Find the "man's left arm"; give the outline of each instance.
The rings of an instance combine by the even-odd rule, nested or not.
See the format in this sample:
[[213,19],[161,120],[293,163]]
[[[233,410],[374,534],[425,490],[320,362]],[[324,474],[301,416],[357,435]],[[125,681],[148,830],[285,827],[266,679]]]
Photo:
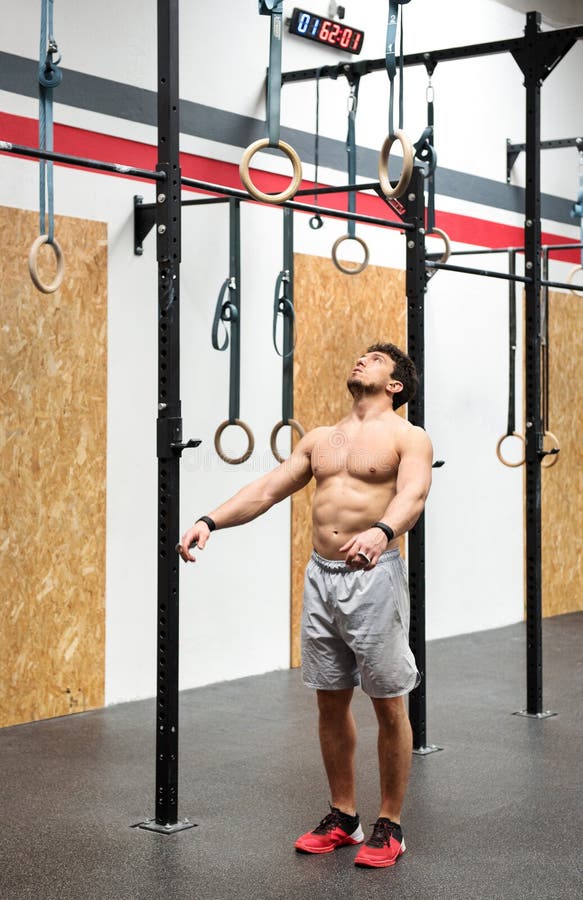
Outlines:
[[423,429],[416,426],[406,433],[399,448],[400,456],[395,495],[387,507],[380,521],[394,534],[390,541],[388,535],[379,527],[372,527],[350,539],[339,551],[347,553],[345,560],[348,565],[359,568],[371,568],[375,566],[380,556],[387,548],[391,541],[410,530],[415,524],[422,512],[431,486],[433,451],[431,441]]
[[414,526],[423,511],[426,499],[430,489],[432,478],[433,449],[430,439],[424,430],[415,426],[407,434],[402,446],[398,471],[395,496],[389,504],[380,521],[388,525],[396,537],[406,533]]

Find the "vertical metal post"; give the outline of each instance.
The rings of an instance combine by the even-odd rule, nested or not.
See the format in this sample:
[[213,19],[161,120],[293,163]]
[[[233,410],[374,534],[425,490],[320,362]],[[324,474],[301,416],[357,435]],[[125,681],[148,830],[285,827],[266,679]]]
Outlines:
[[157,444],[158,466],[158,579],[157,642],[156,755],[155,819],[140,824],[141,828],[167,833],[192,827],[191,822],[178,822],[178,747],[179,593],[178,556],[174,549],[179,537],[179,477],[180,455],[183,449],[180,392],[180,338],[179,301],[180,291],[179,270],[181,254],[181,201],[179,155],[179,0],[158,0],[158,170],[165,172],[166,180],[158,185],[156,223],[157,243],[159,319],[159,358]]
[[[407,232],[406,273],[407,317],[407,352],[415,364],[419,379],[418,393],[408,404],[408,420],[416,426],[425,427],[425,411],[424,314],[426,285],[425,262],[425,216],[423,175],[417,166],[413,172],[407,199],[405,221],[414,224],[416,230]],[[409,695],[409,715],[412,727],[414,753],[423,755],[441,749],[427,743],[426,706],[427,674],[426,669],[425,608],[425,532],[424,513],[408,534],[408,562],[411,611],[410,630],[410,645],[422,678],[421,684]]]
[[540,155],[541,74],[537,48],[537,37],[540,33],[541,13],[527,13],[525,53],[523,59],[526,94],[526,168],[524,237],[526,274],[532,279],[525,286],[526,308],[524,345],[525,355],[526,474],[525,479],[526,556],[527,707],[521,714],[541,718],[551,714],[543,711],[542,646],[542,553],[541,530],[542,495],[541,464],[543,445],[543,429],[541,399],[541,321],[540,294],[541,290]]

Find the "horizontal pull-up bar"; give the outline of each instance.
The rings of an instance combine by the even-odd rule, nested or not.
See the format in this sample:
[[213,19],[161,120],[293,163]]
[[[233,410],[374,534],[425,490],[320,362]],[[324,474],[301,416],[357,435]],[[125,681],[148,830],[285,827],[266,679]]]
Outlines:
[[[486,56],[509,52],[513,53],[525,50],[527,46],[526,37],[504,40],[404,55],[403,66],[424,65],[431,73],[439,62]],[[373,60],[365,60],[354,63],[344,63],[316,68],[291,71],[282,73],[282,84],[293,82],[329,78],[336,79],[342,76],[364,75],[377,71],[386,70],[386,59],[382,58]],[[555,41],[557,38],[578,40],[583,38],[583,25],[538,33],[537,42]]]
[[48,160],[85,168],[158,181],[163,181],[167,178],[164,172],[152,171],[119,164],[105,162],[87,158],[78,157],[46,150],[14,144],[0,140],[0,151],[25,157]]
[[312,195],[317,196],[324,194],[343,193],[353,191],[378,190],[381,183],[377,182],[363,183],[359,184],[321,187],[306,189],[302,189],[297,191],[294,196],[308,196]]
[[568,283],[548,281],[543,279],[540,283],[542,286],[558,288],[562,288],[566,290],[573,291],[583,291],[583,285],[572,284]]
[[[229,197],[209,197],[207,198],[203,198],[188,200],[181,200],[181,205],[182,207],[218,204],[224,204],[229,202]],[[151,203],[145,204],[140,202],[139,205],[140,209],[146,211],[153,211],[160,205],[156,203]]]
[[[384,227],[395,228],[402,232],[414,230],[415,226],[411,223],[393,221],[367,215],[332,209],[318,205],[305,204],[288,201],[277,205],[297,211],[322,215],[326,217],[352,221]],[[187,200],[181,200],[181,207],[225,203],[232,197],[245,202],[260,203],[244,190],[205,182],[190,178],[181,178],[182,185],[210,192],[221,196]],[[143,241],[155,224],[157,203],[144,204],[142,196],[134,195],[134,253],[141,256],[143,252]],[[322,192],[335,193],[350,190],[353,185],[324,188]],[[367,185],[358,185],[358,189],[378,187],[378,182]],[[308,189],[297,193],[312,195],[315,191]]]
[[[426,260],[424,265],[428,268],[457,272],[485,277],[490,277],[504,280],[529,284],[533,282],[532,278],[528,276],[522,276],[490,271],[438,263],[430,260]],[[557,282],[541,279],[540,284],[542,286],[560,288],[567,290],[574,290],[583,291],[583,285],[570,284],[561,282]]]
[[[520,253],[524,253],[524,247],[509,247],[507,248],[487,248],[471,250],[460,250],[451,252],[450,256],[482,255],[491,254],[499,254],[513,252]],[[547,245],[542,245],[541,250],[546,253],[553,251],[574,250],[583,248],[583,244],[579,243],[571,243],[567,244]]]
[[446,264],[426,260],[424,265],[428,268],[450,271],[495,278],[510,281],[526,283],[531,283],[533,279],[528,276],[510,275],[512,274],[496,272]]
[[470,250],[462,250],[452,251],[450,254],[451,257],[456,256],[483,255],[494,254],[501,254],[510,252],[523,253],[525,248],[521,247],[510,247],[508,248],[489,248]]
[[[287,201],[276,205],[280,208],[288,208],[300,212],[319,213],[324,216],[329,217],[392,228],[404,231],[414,230],[415,226],[411,223],[388,220],[367,215],[332,209],[325,207]],[[259,202],[248,193],[242,190],[205,182],[190,178],[181,178],[182,185],[241,199],[243,201],[255,203]],[[310,190],[308,194],[313,194],[314,190]]]

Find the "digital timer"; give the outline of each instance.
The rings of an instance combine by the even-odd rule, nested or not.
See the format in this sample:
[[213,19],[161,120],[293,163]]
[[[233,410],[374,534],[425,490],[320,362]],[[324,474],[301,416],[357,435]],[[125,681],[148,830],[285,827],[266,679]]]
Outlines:
[[360,54],[364,38],[364,32],[346,25],[298,8],[294,8],[289,27],[290,33],[302,37],[343,50],[352,54]]

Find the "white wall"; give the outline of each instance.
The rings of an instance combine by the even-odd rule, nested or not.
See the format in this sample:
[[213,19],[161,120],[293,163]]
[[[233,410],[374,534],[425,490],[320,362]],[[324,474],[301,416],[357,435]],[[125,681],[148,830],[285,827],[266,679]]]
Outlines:
[[[445,467],[436,471],[427,516],[428,587],[428,634],[430,638],[500,626],[522,618],[522,473],[501,467],[493,450],[506,422],[507,358],[506,284],[442,272],[431,281],[427,303],[427,427]],[[59,167],[55,171],[56,208],[59,214],[107,221],[109,238],[109,307],[106,697],[108,703],[152,695],[155,689],[156,463],[155,457],[157,280],[153,234],[146,239],[143,258],[133,256],[133,193],[153,199],[153,188],[147,184]],[[227,274],[228,213],[226,207],[210,206],[184,213],[182,279],[182,394],[185,437],[203,438],[201,449],[184,454],[182,466],[182,525],[186,525],[274,464],[267,449],[270,429],[280,416],[280,362],[271,348],[271,305],[274,279],[281,267],[281,215],[277,210],[248,206],[242,210],[243,304],[241,413],[256,433],[256,454],[237,469],[221,463],[213,452],[213,431],[227,413],[228,358],[210,349],[210,327],[217,291]],[[215,536],[195,566],[182,568],[181,597],[182,632],[181,685],[186,687],[289,666],[290,509],[287,501],[253,524]],[[524,140],[524,100],[521,74],[511,57],[440,64],[435,74],[439,162],[442,167],[504,183],[506,138]],[[187,100],[261,119],[269,21],[256,15],[256,0],[229,0],[219,6],[209,0],[181,7],[181,96]],[[155,88],[155,3],[105,1],[98,7],[62,0],[55,9],[56,33],[67,68],[151,90]],[[475,2],[469,17],[465,1],[453,0],[443,21],[430,0],[417,0],[405,7],[406,52],[520,36],[525,18],[491,0]],[[583,118],[578,93],[583,67],[582,47],[577,46],[549,79],[543,91],[543,137],[568,137],[583,131]],[[388,82],[383,72],[363,79],[357,128],[359,145],[377,149],[385,135]],[[54,116],[59,123],[155,145],[154,127],[59,103]],[[36,164],[4,156],[0,158],[0,205],[37,208]],[[3,23],[0,51],[36,58],[38,3],[27,0]],[[578,181],[575,150],[543,156],[543,192],[574,199]],[[384,55],[384,5],[346,2],[347,20],[367,30],[364,58]],[[282,122],[287,126],[311,133],[314,122],[314,84],[298,84],[284,89]],[[342,141],[346,133],[346,83],[323,81],[321,134]],[[362,226],[373,264],[404,268],[404,240],[397,234]],[[296,252],[327,255],[334,238],[345,231],[341,221],[329,221],[321,232],[310,231],[306,217],[296,216]],[[520,227],[521,215],[440,194],[438,210]],[[406,73],[406,130],[416,137],[425,123],[425,73],[413,68]],[[335,52],[287,37],[284,48],[285,70],[337,61]],[[182,150],[238,164],[242,148],[185,134]],[[0,92],[0,113],[36,118],[37,102],[16,90]],[[544,221],[543,228],[557,235],[579,237],[571,224]],[[272,171],[287,171],[287,163],[266,155],[260,164]],[[343,171],[323,170],[320,178],[333,184],[346,180]],[[551,274],[563,280],[570,266],[555,262]],[[312,0],[310,9],[326,13],[328,2]],[[504,266],[503,258],[488,257],[487,267]],[[518,163],[513,183],[522,184],[522,168]],[[313,168],[308,159],[304,176],[312,178]]]

